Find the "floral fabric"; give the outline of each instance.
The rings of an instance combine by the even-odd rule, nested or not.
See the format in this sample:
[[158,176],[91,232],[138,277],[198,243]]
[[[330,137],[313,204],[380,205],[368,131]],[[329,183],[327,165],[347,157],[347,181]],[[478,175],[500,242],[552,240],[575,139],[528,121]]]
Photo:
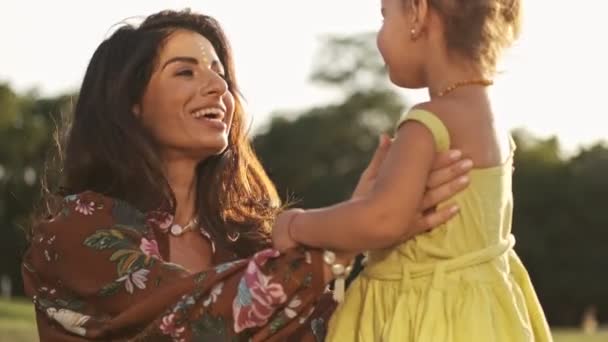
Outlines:
[[180,266],[166,261],[161,247],[166,236],[163,232],[173,223],[171,215],[159,212],[141,213],[126,203],[91,192],[65,197],[63,210],[55,217],[35,227],[32,242],[24,258],[23,271],[25,290],[35,303],[40,341],[216,341],[320,341],[324,338],[325,323],[335,305],[325,292],[320,251],[300,249],[281,254],[271,249],[260,251],[248,259],[237,260],[220,256],[232,255],[226,251],[219,253],[205,230],[200,231],[213,245],[215,266],[204,272],[192,273]]

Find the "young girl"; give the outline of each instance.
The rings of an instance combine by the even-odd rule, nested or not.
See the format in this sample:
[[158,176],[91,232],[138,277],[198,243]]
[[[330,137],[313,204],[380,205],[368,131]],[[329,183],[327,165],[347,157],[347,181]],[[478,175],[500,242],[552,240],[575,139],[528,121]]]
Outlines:
[[[370,193],[330,207],[313,210],[291,209],[277,217],[273,234],[275,245],[285,248],[300,244],[326,249],[324,259],[337,277],[345,277],[350,267],[336,262],[332,251],[354,251],[371,250],[367,266],[360,277],[353,283],[330,323],[327,341],[551,341],[549,329],[526,270],[513,250],[514,239],[510,232],[513,205],[511,180],[514,145],[507,131],[497,125],[486,88],[491,84],[498,56],[518,35],[520,19],[520,0],[382,0],[383,25],[376,42],[387,66],[391,81],[403,88],[428,88],[431,100],[416,106],[401,120],[390,152]],[[451,147],[461,149],[472,158],[476,167],[471,173],[471,185],[454,199],[460,210],[459,216],[429,233],[413,237],[407,227],[419,206],[435,153]]]

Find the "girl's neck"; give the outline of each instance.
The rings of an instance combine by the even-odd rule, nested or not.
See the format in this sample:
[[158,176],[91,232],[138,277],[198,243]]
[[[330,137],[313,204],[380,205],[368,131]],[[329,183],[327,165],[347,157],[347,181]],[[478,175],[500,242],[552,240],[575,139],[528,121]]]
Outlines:
[[459,62],[451,62],[447,60],[441,61],[433,61],[427,69],[426,78],[429,94],[432,99],[451,87],[462,82],[468,82],[488,80],[484,73],[479,68],[474,66],[469,63]]

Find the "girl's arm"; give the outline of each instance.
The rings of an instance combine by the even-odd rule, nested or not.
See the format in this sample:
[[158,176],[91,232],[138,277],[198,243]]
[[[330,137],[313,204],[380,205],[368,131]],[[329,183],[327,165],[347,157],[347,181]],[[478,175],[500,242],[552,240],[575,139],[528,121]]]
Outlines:
[[357,251],[387,247],[410,237],[419,232],[412,230],[409,224],[414,219],[420,204],[436,153],[435,141],[431,132],[423,125],[414,121],[407,121],[400,127],[390,150],[381,168],[375,185],[369,193],[329,207],[298,212],[288,211],[279,216],[275,225],[275,236],[287,234],[290,238],[302,244],[322,248],[350,251]]

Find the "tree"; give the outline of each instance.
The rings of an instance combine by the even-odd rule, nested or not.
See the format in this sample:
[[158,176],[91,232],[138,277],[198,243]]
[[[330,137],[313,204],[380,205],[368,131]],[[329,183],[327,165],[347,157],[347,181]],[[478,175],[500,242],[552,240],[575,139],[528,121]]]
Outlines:
[[389,85],[384,67],[373,46],[374,36],[369,33],[350,37],[327,37],[319,54],[312,75],[312,81],[319,85],[337,90],[343,98],[340,102],[303,110],[293,122],[287,119],[287,113],[277,113],[265,131],[255,137],[254,144],[282,195],[293,194],[301,206],[317,206],[330,204],[348,197],[377,144],[380,133],[392,130],[404,107],[400,97]]
[[53,133],[62,111],[69,111],[71,95],[67,95],[51,98],[40,98],[36,92],[32,91],[24,95],[15,94],[8,85],[4,84],[0,86],[0,110],[3,114],[0,121],[0,249],[1,253],[0,262],[0,275],[7,274],[13,281],[17,294],[21,294],[20,262],[26,243],[24,236],[24,228],[30,225],[32,209],[38,201],[40,193],[40,177],[44,171],[44,165],[51,145]]

